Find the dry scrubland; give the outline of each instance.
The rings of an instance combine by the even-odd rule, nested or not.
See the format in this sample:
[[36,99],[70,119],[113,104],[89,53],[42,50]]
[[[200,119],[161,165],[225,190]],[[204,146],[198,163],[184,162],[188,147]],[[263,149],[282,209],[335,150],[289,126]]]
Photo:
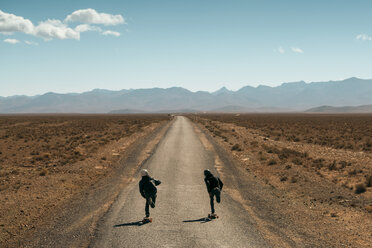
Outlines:
[[25,116],[14,115],[10,116],[0,116],[0,246],[4,247],[31,232],[38,226],[43,224],[58,206],[68,201],[74,194],[87,188],[109,173],[114,168],[122,153],[134,142],[150,132],[170,118],[166,115],[31,115]]
[[324,237],[336,246],[363,247],[369,247],[372,242],[372,134],[372,115],[330,115],[296,114],[206,114],[189,116],[216,139],[225,149],[230,151],[240,164],[265,184],[271,186],[276,193],[280,196],[287,207],[282,213],[295,222],[306,227],[312,235]]

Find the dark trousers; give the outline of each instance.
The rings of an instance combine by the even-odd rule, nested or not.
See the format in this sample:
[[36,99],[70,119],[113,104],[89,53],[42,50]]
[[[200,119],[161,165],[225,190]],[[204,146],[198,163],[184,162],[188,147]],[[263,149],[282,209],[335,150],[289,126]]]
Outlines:
[[151,196],[146,197],[146,202],[145,209],[146,217],[149,217],[150,216],[149,207],[151,205],[153,205],[150,203],[154,203],[153,204],[154,207],[156,200],[156,194]]
[[212,214],[215,213],[214,204],[214,195],[216,198],[217,203],[220,203],[220,196],[221,192],[219,188],[215,188],[210,191],[212,192],[209,192],[210,198],[211,212]]

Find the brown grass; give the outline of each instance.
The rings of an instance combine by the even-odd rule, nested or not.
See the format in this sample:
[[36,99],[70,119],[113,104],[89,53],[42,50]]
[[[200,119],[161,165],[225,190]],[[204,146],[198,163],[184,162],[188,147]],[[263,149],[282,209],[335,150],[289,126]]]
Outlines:
[[21,235],[32,231],[39,222],[46,216],[45,212],[54,208],[59,204],[81,190],[89,186],[106,175],[114,166],[113,149],[118,152],[135,140],[134,136],[139,137],[158,124],[170,119],[168,115],[10,115],[6,116],[2,115],[0,121],[0,247],[7,247],[7,242],[14,241]]

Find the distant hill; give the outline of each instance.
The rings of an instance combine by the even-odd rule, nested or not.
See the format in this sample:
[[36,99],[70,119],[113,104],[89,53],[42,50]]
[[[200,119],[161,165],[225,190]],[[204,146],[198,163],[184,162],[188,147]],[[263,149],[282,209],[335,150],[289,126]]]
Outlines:
[[188,109],[172,109],[162,110],[146,111],[131,109],[119,109],[121,110],[116,110],[108,112],[111,114],[132,114],[151,113],[194,113],[201,112],[200,110]]
[[61,94],[50,92],[42,95],[32,96],[22,96],[0,97],[0,113],[106,113],[110,112],[119,113],[172,112],[193,112],[197,111],[230,112],[268,112],[301,111],[319,106],[334,106],[334,107],[367,105],[372,104],[372,80],[366,80],[355,78],[350,78],[342,81],[316,82],[308,83],[302,82],[285,83],[276,87],[272,87],[261,85],[257,87],[246,86],[236,91],[231,91],[223,87],[217,91],[212,93],[202,91],[194,92],[178,87],[166,88],[136,89],[115,91],[98,89],[82,93]]
[[315,113],[372,113],[372,105],[362,105],[360,106],[346,106],[340,107],[326,106],[322,106],[309,109],[304,112]]
[[263,112],[261,113],[280,112],[291,112],[295,111],[293,109],[285,108],[266,107],[254,108],[248,108],[240,106],[233,106],[229,105],[231,106],[227,106],[220,108],[212,109],[207,112],[218,113],[258,113]]
[[211,93],[212,95],[227,94],[231,94],[235,92],[229,90],[225,87],[224,87],[220,88],[220,89],[216,91]]

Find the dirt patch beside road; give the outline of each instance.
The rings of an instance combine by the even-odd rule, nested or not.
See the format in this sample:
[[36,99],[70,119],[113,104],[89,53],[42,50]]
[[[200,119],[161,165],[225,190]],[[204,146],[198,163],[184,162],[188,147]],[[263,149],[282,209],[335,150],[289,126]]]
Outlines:
[[[27,237],[31,237],[35,230],[44,225],[57,213],[55,212],[60,206],[65,205],[77,194],[93,186],[103,178],[108,177],[118,166],[120,161],[132,145],[166,124],[169,119],[168,115],[109,115],[81,116],[76,115],[72,116],[0,116],[0,162],[0,247],[12,247],[17,246]],[[144,150],[143,159],[145,158],[151,150]]]
[[[315,240],[322,240],[333,247],[368,247],[372,241],[371,233],[372,233],[370,206],[372,202],[371,191],[367,181],[368,177],[372,172],[372,158],[370,152],[339,148],[304,142],[278,138],[266,135],[262,130],[247,127],[236,121],[230,116],[219,116],[219,122],[212,116],[190,116],[202,129],[213,137],[220,146],[224,147],[249,174],[254,175],[263,186],[272,188],[272,193],[278,197],[272,208],[277,212],[272,214],[277,217],[277,223],[284,223],[281,228],[292,240],[297,240],[299,244],[306,242],[308,238],[304,239],[302,234],[308,237],[313,237],[315,246]],[[357,184],[363,184],[366,192],[357,192]],[[270,125],[275,126],[275,121]],[[288,135],[287,130],[283,131]]]

